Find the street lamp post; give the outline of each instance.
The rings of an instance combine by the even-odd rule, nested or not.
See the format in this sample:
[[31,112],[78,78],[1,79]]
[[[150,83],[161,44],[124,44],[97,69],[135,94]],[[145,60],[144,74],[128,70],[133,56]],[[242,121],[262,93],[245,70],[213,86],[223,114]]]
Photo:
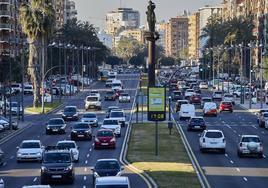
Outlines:
[[241,58],[240,59],[240,104],[243,104],[244,103],[243,96],[244,98],[243,91],[243,85],[242,87],[243,81],[243,44],[239,44],[241,56],[240,54]]
[[263,45],[261,43],[259,46],[261,51],[260,52],[260,91],[261,89],[260,94],[261,102],[260,107],[263,108],[263,57],[262,59],[263,53],[263,47],[262,49]]
[[252,50],[251,50],[253,46],[252,43],[250,43],[248,44],[249,48],[250,52],[249,51],[250,55],[250,63],[249,68],[250,66],[249,81],[249,87],[250,85],[249,92],[249,109],[251,109],[252,105],[252,74],[251,76],[252,72]]

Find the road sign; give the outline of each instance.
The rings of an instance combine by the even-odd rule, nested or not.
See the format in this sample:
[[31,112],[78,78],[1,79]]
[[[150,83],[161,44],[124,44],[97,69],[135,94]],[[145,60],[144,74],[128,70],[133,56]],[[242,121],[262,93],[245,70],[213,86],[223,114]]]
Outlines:
[[148,99],[147,103],[148,115],[148,121],[165,121],[166,119],[166,88],[164,87],[148,87]]

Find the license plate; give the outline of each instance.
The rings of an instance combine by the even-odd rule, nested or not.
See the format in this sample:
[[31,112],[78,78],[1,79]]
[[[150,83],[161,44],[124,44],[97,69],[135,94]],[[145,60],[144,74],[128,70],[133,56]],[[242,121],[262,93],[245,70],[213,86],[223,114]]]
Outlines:
[[103,143],[100,145],[108,145],[108,143]]
[[78,137],[84,137],[84,135],[78,135]]
[[58,129],[54,129],[51,131],[56,132],[58,131]]
[[211,142],[211,144],[217,144],[217,142]]
[[194,127],[199,129],[200,127],[201,126],[196,126]]
[[89,108],[94,108],[94,106],[89,106]]
[[246,150],[242,151],[242,153],[246,153],[246,154],[251,152],[247,151],[249,150]]
[[52,178],[62,178],[62,176],[60,175],[52,175]]

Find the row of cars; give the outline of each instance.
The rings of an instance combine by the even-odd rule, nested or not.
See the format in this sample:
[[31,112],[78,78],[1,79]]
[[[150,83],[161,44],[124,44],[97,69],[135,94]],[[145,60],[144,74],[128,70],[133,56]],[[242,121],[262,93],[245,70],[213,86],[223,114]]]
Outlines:
[[[189,119],[187,123],[187,131],[199,130],[203,132],[199,135],[198,144],[201,152],[216,150],[225,153],[226,147],[226,138],[224,135],[223,131],[215,129],[207,129],[206,123],[204,117],[205,116],[216,116],[223,111],[233,112],[235,103],[234,95],[230,93],[224,93],[216,89],[211,96],[201,97],[200,92],[195,92],[192,85],[198,85],[199,89],[205,90],[209,88],[206,82],[200,82],[191,80],[191,82],[188,82],[187,79],[181,80],[179,77],[179,80],[174,79],[174,83],[177,83],[177,90],[181,91],[182,97],[178,100],[176,100],[175,108],[175,112],[179,113],[179,119]],[[261,139],[258,135],[241,135],[239,142],[237,145],[237,153],[238,157],[242,157],[246,155],[253,155],[259,158],[263,158],[263,143]],[[258,123],[264,127],[266,120],[268,121],[268,111],[262,110],[258,115]],[[201,106],[203,116],[197,116],[195,106],[196,104]]]

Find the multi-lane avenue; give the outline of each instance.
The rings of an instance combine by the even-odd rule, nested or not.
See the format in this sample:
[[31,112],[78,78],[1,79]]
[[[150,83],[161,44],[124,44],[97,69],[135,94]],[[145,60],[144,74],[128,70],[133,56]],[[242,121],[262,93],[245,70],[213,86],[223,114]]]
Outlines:
[[[192,131],[187,131],[187,121],[179,121],[178,113],[174,113],[173,115],[179,126],[181,126],[185,135],[198,162],[206,176],[210,186],[214,188],[239,187],[247,188],[252,187],[267,187],[268,179],[268,152],[267,148],[268,144],[268,131],[258,127],[256,115],[243,109],[239,105],[235,105],[233,113],[225,112],[219,114],[218,117],[204,117],[206,123],[207,129],[217,129],[223,131],[226,141],[226,153],[223,154],[215,152],[207,153],[201,153],[199,149],[199,137],[202,132]],[[264,148],[264,154],[262,159],[250,157],[239,158],[237,154],[237,148],[241,135],[259,135],[263,142]],[[196,106],[196,116],[203,116],[202,111],[199,106]],[[203,91],[202,96],[211,96],[211,92]]]
[[[17,163],[16,160],[16,156],[17,148],[23,140],[30,139],[37,139],[41,141],[44,146],[56,145],[57,142],[61,140],[70,140],[70,132],[72,123],[68,123],[67,128],[67,133],[62,135],[45,135],[45,124],[51,117],[61,117],[61,112],[64,106],[71,105],[77,106],[81,115],[84,111],[84,100],[87,94],[90,89],[95,89],[99,90],[103,99],[105,89],[105,83],[101,82],[95,82],[90,88],[76,96],[65,100],[64,105],[59,109],[53,113],[48,115],[28,115],[24,118],[26,122],[31,122],[32,126],[23,131],[22,133],[12,138],[0,146],[5,153],[4,165],[0,167],[1,177],[5,182],[5,187],[20,188],[24,185],[33,185],[40,184],[40,163],[31,162]],[[78,163],[75,163],[75,181],[73,185],[57,185],[57,187],[79,187],[84,188],[93,187],[92,182],[92,176],[90,168],[95,164],[98,159],[103,158],[119,158],[127,127],[128,126],[122,128],[121,137],[117,139],[116,148],[115,150],[108,149],[100,150],[94,150],[93,141],[77,141],[80,153],[80,158]],[[125,92],[128,92],[131,97],[131,103],[120,103],[118,101],[106,101],[102,100],[102,111],[96,111],[99,122],[102,122],[106,114],[104,113],[109,106],[117,106],[125,110],[128,121],[130,115],[136,93],[139,78],[138,75],[130,74],[128,75],[121,75],[117,77],[123,82]],[[129,176],[132,187],[138,187],[140,188],[147,187],[145,182],[137,175],[127,171],[126,170],[124,175]],[[93,128],[93,136],[96,131],[99,128]]]

